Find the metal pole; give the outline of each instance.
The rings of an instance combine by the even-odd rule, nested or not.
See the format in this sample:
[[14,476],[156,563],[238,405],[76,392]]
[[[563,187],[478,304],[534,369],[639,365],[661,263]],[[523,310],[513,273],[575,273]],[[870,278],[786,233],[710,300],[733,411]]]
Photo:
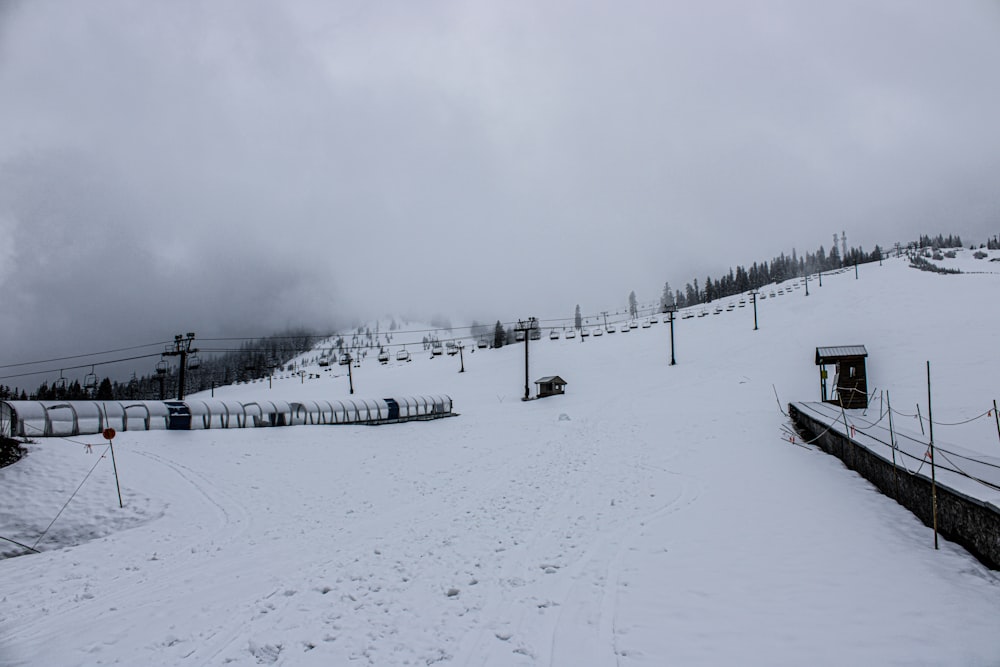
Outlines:
[[348,371],[349,379],[350,393],[352,396],[354,392],[352,371],[353,361],[352,355],[348,354]]
[[113,439],[109,439],[109,447],[111,452],[113,467],[114,472],[116,481],[116,486],[119,498],[120,508],[123,508],[123,504],[118,476],[116,463],[113,446]]
[[858,279],[858,266],[857,261],[855,261],[854,268],[855,268],[856,280]]
[[920,425],[922,435],[926,435],[925,430],[923,425],[922,416],[920,412],[919,404],[916,405],[916,406],[918,421]]
[[993,400],[994,410],[994,416],[996,420],[997,427],[998,433],[998,437],[1000,437],[1000,416],[997,412],[997,404],[996,399]]
[[936,483],[936,468],[934,452],[933,427],[931,400],[931,388],[930,365],[928,360],[927,362],[928,409],[929,445],[930,449],[932,480],[932,505],[934,536],[934,544],[936,551],[939,547],[938,540],[937,504]]
[[180,360],[178,386],[178,395],[177,400],[182,401],[184,397],[185,379],[185,375],[187,358],[187,354],[186,350],[179,350]]
[[898,490],[898,478],[896,458],[896,443],[894,435],[894,430],[892,417],[891,402],[889,392],[886,390],[886,403],[888,408],[890,439],[890,445],[892,450],[893,464],[893,473],[895,493],[895,497],[898,499],[899,495]]
[[754,331],[758,330],[757,311],[757,303],[756,296],[758,292],[754,291],[751,292],[754,314]]
[[464,366],[464,356],[463,347],[459,347],[460,361],[461,367],[459,372],[462,373],[466,372],[465,371]]
[[530,320],[529,318],[529,325],[527,329],[524,333],[525,351],[525,379],[524,396],[523,400],[527,401],[530,397],[529,382],[529,342],[531,333]]
[[808,281],[808,275],[806,275],[805,278],[805,296],[809,296]]
[[844,408],[842,398],[838,391],[838,399],[842,412],[842,416],[845,426],[845,437],[850,444],[851,449],[850,462],[850,468],[854,470],[854,442],[850,435],[850,427],[846,416],[846,412]]
[[669,311],[670,336],[671,348],[671,360],[670,365],[676,365],[674,343],[674,310]]
[[820,271],[818,272],[819,286],[822,287],[822,272]]

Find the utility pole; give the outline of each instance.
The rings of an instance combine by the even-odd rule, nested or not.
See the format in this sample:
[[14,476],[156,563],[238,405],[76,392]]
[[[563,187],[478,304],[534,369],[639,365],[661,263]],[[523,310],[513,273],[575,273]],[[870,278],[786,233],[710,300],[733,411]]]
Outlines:
[[805,277],[805,296],[809,296],[808,283],[808,274],[806,274]]
[[[177,334],[174,338],[174,343],[172,348],[168,347],[162,354],[163,357],[172,356],[180,356],[178,383],[178,391],[177,400],[180,401],[184,399],[185,385],[185,374],[187,365],[188,355],[197,353],[197,349],[191,347],[195,338],[195,333],[190,332],[185,335]],[[161,398],[163,393],[161,383]]]
[[759,293],[757,290],[752,290],[751,293],[754,315],[754,331],[758,330],[757,309],[757,300],[756,298]]
[[531,317],[526,321],[520,319],[514,331],[520,331],[524,333],[525,353],[525,375],[524,396],[522,400],[526,401],[530,399],[529,370],[529,342],[532,330],[538,327],[537,318]]
[[822,270],[818,271],[819,287],[822,287]]

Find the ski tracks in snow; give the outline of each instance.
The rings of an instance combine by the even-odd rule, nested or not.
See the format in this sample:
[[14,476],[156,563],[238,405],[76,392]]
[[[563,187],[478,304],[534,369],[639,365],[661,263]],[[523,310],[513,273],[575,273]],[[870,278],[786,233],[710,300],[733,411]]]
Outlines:
[[[539,462],[525,466],[521,486],[534,491],[515,509],[521,520],[510,528],[526,543],[497,552],[496,582],[477,611],[477,629],[463,639],[455,664],[498,665],[542,665],[617,664],[630,653],[618,641],[629,630],[618,625],[619,590],[629,583],[622,578],[624,558],[636,540],[651,529],[646,525],[681,511],[696,501],[701,488],[700,481],[670,470],[671,462],[684,454],[684,448],[666,444],[638,422],[624,433],[597,419],[568,422],[563,434],[540,446],[534,453]],[[616,484],[597,483],[598,478],[616,478]],[[551,554],[535,563],[527,555]],[[500,516],[491,520],[503,526]]]

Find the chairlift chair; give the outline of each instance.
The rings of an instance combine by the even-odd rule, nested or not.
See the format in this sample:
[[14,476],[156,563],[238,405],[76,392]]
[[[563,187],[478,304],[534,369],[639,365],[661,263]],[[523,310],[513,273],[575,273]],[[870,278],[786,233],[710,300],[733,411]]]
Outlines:
[[168,370],[168,363],[164,360],[162,360],[156,364],[156,373],[161,376],[166,374]]
[[570,329],[570,330],[566,332],[565,337],[567,339],[575,339],[576,335],[576,330],[574,329]]
[[549,336],[550,340],[557,340],[560,338],[560,334],[557,330],[553,329],[551,331]]
[[390,359],[389,352],[384,350],[379,353],[378,357],[378,361],[383,364],[387,364]]
[[84,383],[84,388],[89,391],[97,390],[98,382],[97,377],[94,371],[94,366],[92,366],[91,372],[85,376]]
[[603,335],[604,331],[601,327],[598,327],[594,329],[593,334],[594,337],[599,337]]
[[197,354],[193,354],[188,358],[187,365],[188,370],[195,370],[199,368],[201,364],[200,358]]
[[410,353],[404,349],[397,352],[396,357],[396,361],[406,362],[410,361]]

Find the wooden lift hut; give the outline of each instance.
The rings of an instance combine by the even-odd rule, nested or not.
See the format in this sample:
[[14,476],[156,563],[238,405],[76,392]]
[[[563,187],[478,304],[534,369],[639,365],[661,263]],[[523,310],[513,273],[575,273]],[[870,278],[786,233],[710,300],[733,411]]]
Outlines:
[[547,376],[535,381],[535,383],[538,387],[537,394],[538,398],[564,394],[564,390],[567,382],[558,376]]
[[[865,359],[868,355],[864,345],[853,345],[849,346],[823,347],[816,348],[815,362],[820,368],[822,400],[850,409],[867,407],[868,398]],[[827,389],[827,365],[836,365],[836,373],[834,381],[834,392],[828,398]]]

